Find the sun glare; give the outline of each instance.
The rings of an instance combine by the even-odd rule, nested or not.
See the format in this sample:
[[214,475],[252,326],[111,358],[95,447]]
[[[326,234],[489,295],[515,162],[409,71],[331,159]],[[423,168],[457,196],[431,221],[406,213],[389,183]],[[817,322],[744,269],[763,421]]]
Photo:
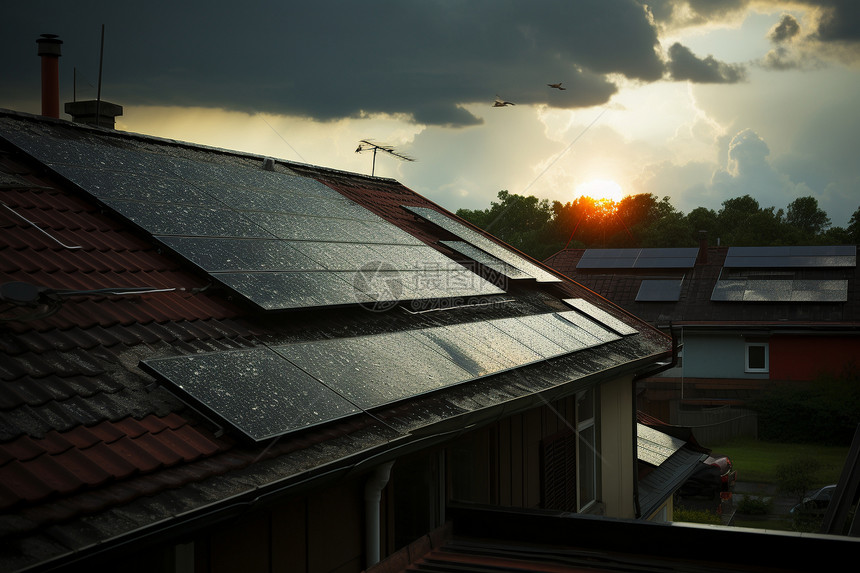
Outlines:
[[623,197],[623,191],[621,186],[613,180],[597,179],[582,183],[576,186],[575,193],[579,197],[586,196],[596,200],[609,200],[616,203],[620,202]]

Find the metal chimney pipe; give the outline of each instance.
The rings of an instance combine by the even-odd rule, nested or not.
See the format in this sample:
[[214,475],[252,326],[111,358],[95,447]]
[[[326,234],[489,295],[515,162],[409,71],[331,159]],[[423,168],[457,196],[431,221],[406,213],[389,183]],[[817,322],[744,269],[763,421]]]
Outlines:
[[48,117],[59,118],[59,58],[61,54],[61,42],[55,34],[42,34],[37,41],[37,55],[41,57],[42,106],[42,115]]

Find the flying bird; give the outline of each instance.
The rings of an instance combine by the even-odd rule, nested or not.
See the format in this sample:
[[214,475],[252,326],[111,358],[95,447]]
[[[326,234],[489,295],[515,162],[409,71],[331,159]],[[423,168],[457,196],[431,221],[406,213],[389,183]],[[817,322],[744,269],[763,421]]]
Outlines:
[[558,82],[560,83],[548,84],[547,84],[549,87],[561,90],[566,90],[566,88],[561,86],[563,82]]
[[510,105],[516,105],[512,102],[503,100],[497,97],[496,98],[493,107],[502,107]]

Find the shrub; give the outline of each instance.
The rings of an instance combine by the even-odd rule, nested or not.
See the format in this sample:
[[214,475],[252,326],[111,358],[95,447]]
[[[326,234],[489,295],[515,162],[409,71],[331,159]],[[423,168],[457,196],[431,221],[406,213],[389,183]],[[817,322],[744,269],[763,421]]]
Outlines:
[[737,509],[739,513],[751,515],[765,515],[771,513],[773,508],[773,502],[772,498],[768,497],[753,496],[743,495],[742,499],[738,502]]
[[776,441],[798,443],[815,443],[825,445],[850,445],[860,417],[860,369],[851,366],[840,377],[824,376],[807,383],[781,383],[754,400],[750,405],[758,414],[759,438],[766,441]]
[[673,521],[678,522],[698,523],[720,525],[722,522],[720,516],[715,513],[703,510],[690,509],[683,507],[676,507],[673,512]]
[[816,475],[820,467],[820,462],[815,458],[807,456],[796,456],[789,460],[778,464],[776,469],[777,481],[777,486],[780,492],[786,495],[794,497],[799,504],[807,493],[817,484]]

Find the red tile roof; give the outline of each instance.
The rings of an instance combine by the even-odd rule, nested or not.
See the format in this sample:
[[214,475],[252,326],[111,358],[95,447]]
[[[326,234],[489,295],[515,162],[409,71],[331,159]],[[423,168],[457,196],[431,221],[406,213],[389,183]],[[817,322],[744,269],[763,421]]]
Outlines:
[[[6,529],[23,533],[94,512],[244,468],[258,461],[283,459],[288,453],[329,444],[341,456],[342,439],[354,450],[386,445],[397,421],[412,415],[398,407],[369,416],[360,416],[262,444],[247,444],[213,430],[213,423],[152,382],[137,366],[142,357],[246,348],[269,336],[305,336],[311,315],[296,312],[285,321],[251,311],[181,260],[161,251],[153,240],[105,210],[98,203],[0,139],[0,174],[6,174],[0,184],[0,285],[19,282],[55,289],[87,291],[109,288],[149,287],[172,290],[125,295],[99,293],[65,296],[36,309],[0,301],[0,495],[0,514],[16,521]],[[362,177],[297,165],[295,171],[318,179],[431,245],[439,239],[431,226],[399,207],[403,204],[429,206],[434,205],[396,182]],[[339,309],[326,315],[325,326],[316,336],[352,335],[366,329],[368,314]],[[414,326],[408,313],[375,316],[376,328]],[[652,331],[643,337],[643,353],[668,354],[668,342]],[[583,288],[570,282],[542,287],[562,296],[595,296]],[[297,472],[302,460],[286,461],[285,476]],[[508,390],[497,381],[493,393],[501,395]],[[369,431],[377,432],[363,442],[355,437]],[[377,418],[394,420],[382,425]],[[515,391],[524,392],[521,381]]]

